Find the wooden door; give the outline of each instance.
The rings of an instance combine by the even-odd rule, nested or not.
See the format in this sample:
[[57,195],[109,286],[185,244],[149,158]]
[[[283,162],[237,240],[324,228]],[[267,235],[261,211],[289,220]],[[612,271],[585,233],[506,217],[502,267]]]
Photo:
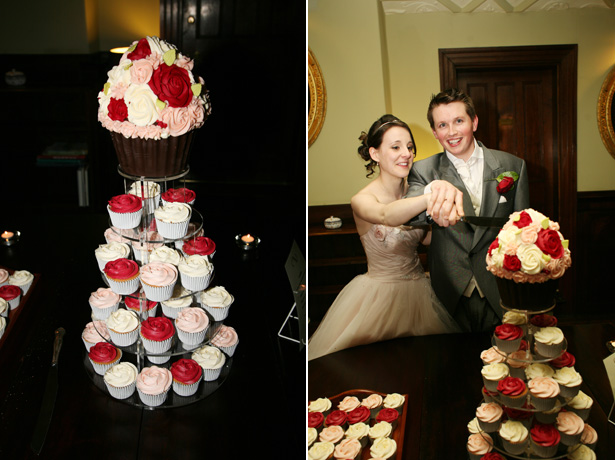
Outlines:
[[458,85],[470,94],[475,103],[479,121],[476,137],[488,147],[509,152],[525,160],[527,165],[530,190],[530,206],[542,212],[554,220],[559,221],[557,162],[553,150],[553,141],[556,137],[553,122],[553,90],[552,73],[547,69],[513,70],[495,70],[485,71],[460,71],[458,75]]
[[[576,232],[577,208],[576,116],[577,110],[577,45],[552,45],[546,46],[444,49],[439,50],[441,88],[458,87],[467,91],[475,102],[479,119],[479,125],[476,135],[486,146],[510,152],[526,160],[530,184],[530,205],[560,223],[562,233],[570,240],[573,254],[577,246]],[[561,299],[565,313],[571,313],[570,306],[575,304],[576,269],[574,264],[566,275],[566,283],[560,283]]]

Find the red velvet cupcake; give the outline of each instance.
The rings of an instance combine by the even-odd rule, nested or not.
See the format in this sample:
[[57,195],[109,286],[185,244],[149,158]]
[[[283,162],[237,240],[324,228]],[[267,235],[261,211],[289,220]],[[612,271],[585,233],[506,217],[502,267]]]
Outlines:
[[500,399],[505,406],[517,408],[521,407],[526,403],[528,390],[524,381],[519,378],[509,376],[505,378],[498,383],[497,389]]
[[395,409],[389,408],[382,408],[378,413],[376,417],[376,423],[380,422],[385,421],[391,424],[394,430],[396,427],[399,416],[399,412]]
[[504,324],[496,326],[494,334],[495,343],[499,350],[505,353],[511,353],[518,350],[520,345],[521,340],[523,337],[523,331],[521,327],[511,324]]
[[351,425],[361,422],[367,423],[369,420],[371,415],[371,411],[367,407],[363,406],[359,406],[347,413],[347,417],[348,423]]
[[318,432],[322,430],[325,418],[323,414],[320,412],[308,412],[308,428],[315,428]]
[[560,369],[564,367],[574,367],[576,360],[574,356],[566,350],[561,356],[550,361],[548,364],[555,368]]

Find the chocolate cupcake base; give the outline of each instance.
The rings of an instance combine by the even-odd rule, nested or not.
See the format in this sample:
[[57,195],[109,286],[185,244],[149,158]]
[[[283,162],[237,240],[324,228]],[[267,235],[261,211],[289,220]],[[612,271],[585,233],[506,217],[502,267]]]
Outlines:
[[496,277],[497,283],[502,305],[507,308],[511,309],[527,311],[543,311],[547,310],[555,304],[555,295],[558,285],[558,280],[550,280],[543,283],[516,283],[511,280]]

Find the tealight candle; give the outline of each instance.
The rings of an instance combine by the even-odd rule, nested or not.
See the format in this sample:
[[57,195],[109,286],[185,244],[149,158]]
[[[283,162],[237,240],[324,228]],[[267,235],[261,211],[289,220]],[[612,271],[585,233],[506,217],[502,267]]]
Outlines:
[[3,245],[8,246],[9,246],[15,243],[19,240],[20,232],[18,231],[13,232],[11,231],[5,230],[0,236],[1,240],[0,241]]
[[4,231],[1,236],[3,239],[7,240],[13,237],[14,235],[14,233],[9,231]]
[[240,234],[236,235],[235,239],[238,247],[244,250],[251,250],[257,247],[260,243],[260,238],[256,236],[252,235],[248,233],[244,235]]
[[242,241],[249,244],[250,243],[254,242],[254,237],[249,234],[245,235],[244,234],[241,238]]

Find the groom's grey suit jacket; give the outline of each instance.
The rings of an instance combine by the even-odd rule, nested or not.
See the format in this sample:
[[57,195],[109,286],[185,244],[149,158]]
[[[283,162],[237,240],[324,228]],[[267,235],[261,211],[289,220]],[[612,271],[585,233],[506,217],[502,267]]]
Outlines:
[[[459,300],[473,275],[482,291],[498,316],[502,317],[500,298],[494,276],[486,268],[486,255],[489,247],[499,233],[500,227],[480,227],[461,222],[448,227],[441,227],[434,223],[432,227],[433,233],[428,255],[428,263],[433,289],[450,314],[454,315]],[[507,217],[512,213],[529,207],[529,189],[526,165],[524,160],[506,152],[488,149],[480,142],[484,155],[483,190],[480,212],[480,216]],[[435,180],[446,180],[463,192],[464,213],[469,216],[475,215],[471,201],[463,182],[451,161],[444,152],[416,162],[412,167],[409,177],[409,191],[407,196],[421,195],[426,185]],[[507,171],[514,171],[520,175],[513,189],[501,195],[496,189],[498,183],[494,178]],[[424,212],[416,222],[424,221]]]

